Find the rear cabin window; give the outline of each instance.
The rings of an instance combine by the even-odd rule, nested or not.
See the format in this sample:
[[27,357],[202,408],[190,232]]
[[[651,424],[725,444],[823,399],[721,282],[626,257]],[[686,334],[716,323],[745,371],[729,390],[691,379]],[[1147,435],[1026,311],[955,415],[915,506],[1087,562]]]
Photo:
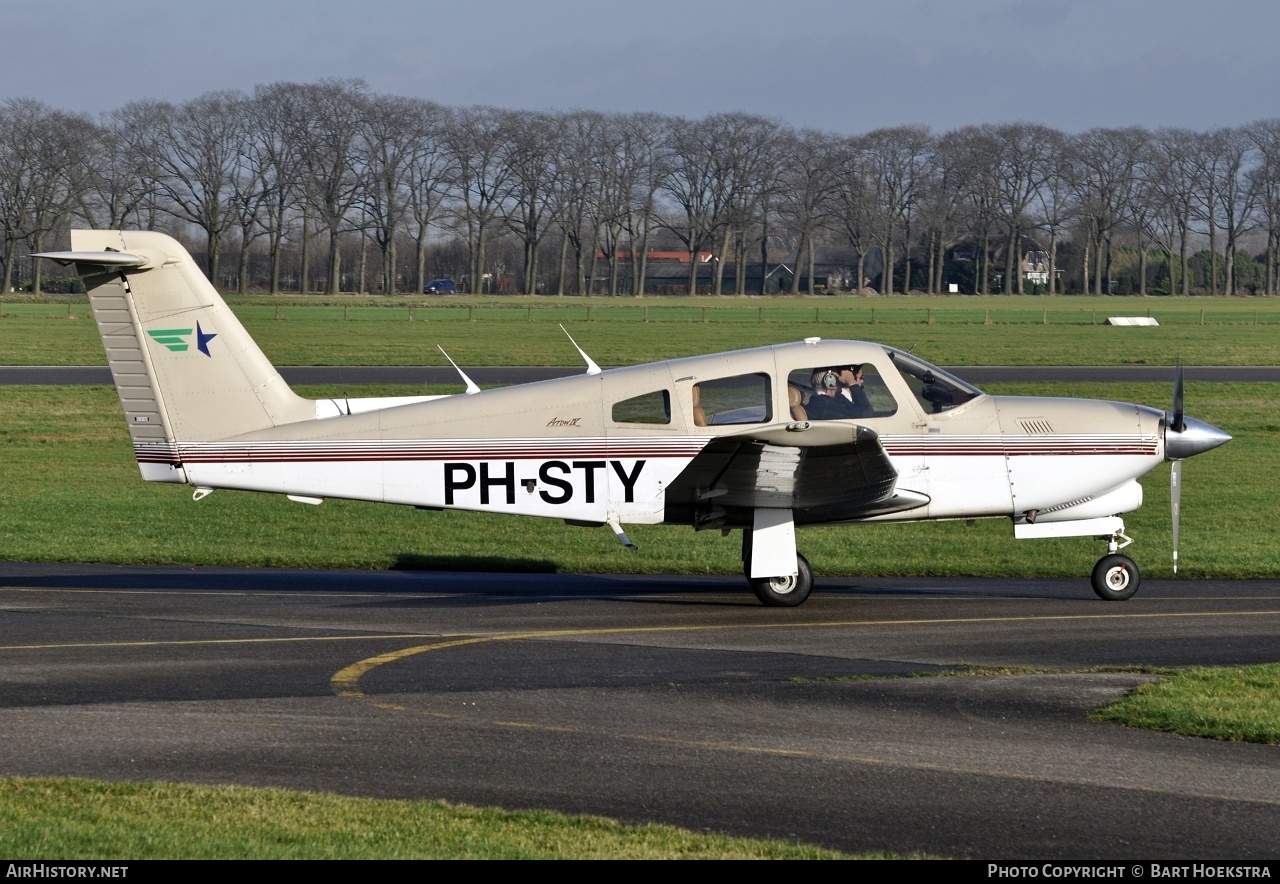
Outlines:
[[612,420],[616,423],[649,424],[671,424],[671,400],[669,391],[664,389],[623,400],[614,404],[612,410]]
[[699,426],[713,426],[769,422],[772,418],[771,381],[769,374],[755,373],[703,381],[693,386],[695,424]]

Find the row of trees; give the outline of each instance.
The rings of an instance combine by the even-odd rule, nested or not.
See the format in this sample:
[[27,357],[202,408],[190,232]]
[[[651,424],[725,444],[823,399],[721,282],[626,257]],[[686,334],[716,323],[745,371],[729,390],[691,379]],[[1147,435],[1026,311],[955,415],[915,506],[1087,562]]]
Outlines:
[[[1244,242],[1263,243],[1266,293],[1276,292],[1280,245],[1280,119],[1205,133],[1183,129],[1095,129],[1074,135],[1036,124],[980,125],[934,135],[924,126],[903,126],[853,136],[801,129],[745,113],[721,113],[694,120],[653,114],[546,113],[443,107],[428,101],[373,93],[360,80],[262,85],[252,93],[212,92],[182,104],[140,100],[95,119],[19,98],[0,105],[0,227],[3,233],[3,291],[11,291],[16,266],[28,250],[40,251],[71,224],[169,230],[188,240],[197,230],[210,277],[220,286],[282,290],[282,279],[306,291],[314,278],[331,294],[353,286],[345,261],[359,260],[362,289],[368,245],[382,260],[367,276],[377,291],[422,290],[432,250],[462,254],[461,282],[476,291],[499,270],[515,271],[518,290],[619,293],[623,279],[633,295],[644,282],[646,254],[658,245],[716,256],[713,291],[723,291],[725,266],[787,261],[794,269],[792,292],[813,275],[814,261],[840,261],[887,293],[914,285],[941,292],[957,253],[970,257],[970,290],[987,293],[999,277],[1023,289],[1019,248],[1001,247],[1034,235],[1048,252],[1050,293],[1064,275],[1084,291],[1109,292],[1119,251],[1137,253],[1136,290],[1146,294],[1149,278],[1162,279],[1170,292],[1189,293],[1189,255],[1207,245],[1211,291],[1239,292],[1238,262]],[[690,260],[688,291],[695,291],[697,262]],[[735,287],[745,295],[746,272],[736,272]],[[33,262],[33,287],[40,288],[39,262]]]

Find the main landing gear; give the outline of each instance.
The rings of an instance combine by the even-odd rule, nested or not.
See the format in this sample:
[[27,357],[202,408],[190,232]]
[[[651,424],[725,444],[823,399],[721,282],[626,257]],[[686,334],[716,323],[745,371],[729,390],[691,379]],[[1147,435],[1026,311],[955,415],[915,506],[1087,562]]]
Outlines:
[[752,528],[744,528],[742,555],[745,576],[753,592],[762,604],[773,607],[793,607],[801,605],[810,595],[813,585],[813,570],[807,559],[796,551],[793,516],[790,509],[757,508],[754,513]]
[[1130,599],[1137,591],[1140,584],[1140,572],[1134,560],[1118,552],[1133,541],[1120,531],[1108,538],[1108,554],[1099,559],[1092,571],[1092,585],[1095,592],[1101,599],[1109,601],[1120,601]]
[[803,603],[809,597],[813,584],[813,570],[807,559],[802,554],[796,553],[797,575],[751,579],[749,568],[745,570],[748,582],[759,601],[766,606],[785,607],[795,607]]

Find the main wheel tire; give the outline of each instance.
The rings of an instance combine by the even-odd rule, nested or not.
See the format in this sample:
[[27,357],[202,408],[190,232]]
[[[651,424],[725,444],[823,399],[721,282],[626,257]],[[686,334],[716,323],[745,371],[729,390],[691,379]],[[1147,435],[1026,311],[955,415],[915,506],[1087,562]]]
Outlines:
[[793,576],[747,579],[754,593],[762,604],[773,607],[795,607],[803,603],[811,593],[813,582],[813,571],[811,565],[803,555],[797,554],[797,574]]
[[1096,594],[1104,600],[1112,601],[1127,600],[1135,594],[1140,584],[1140,572],[1135,562],[1127,556],[1118,554],[1110,554],[1101,558],[1096,564],[1092,573],[1092,585]]

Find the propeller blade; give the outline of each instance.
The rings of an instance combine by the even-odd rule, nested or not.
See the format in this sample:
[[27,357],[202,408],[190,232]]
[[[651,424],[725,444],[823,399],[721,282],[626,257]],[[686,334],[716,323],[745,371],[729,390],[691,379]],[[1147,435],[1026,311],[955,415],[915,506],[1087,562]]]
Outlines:
[[1170,490],[1171,510],[1172,544],[1173,573],[1177,574],[1178,562],[1181,483],[1182,460],[1173,460],[1171,467],[1171,486]]
[[1172,408],[1172,415],[1170,423],[1171,428],[1177,432],[1184,432],[1186,428],[1184,419],[1183,388],[1183,370],[1180,358],[1177,363],[1175,378],[1175,387]]

